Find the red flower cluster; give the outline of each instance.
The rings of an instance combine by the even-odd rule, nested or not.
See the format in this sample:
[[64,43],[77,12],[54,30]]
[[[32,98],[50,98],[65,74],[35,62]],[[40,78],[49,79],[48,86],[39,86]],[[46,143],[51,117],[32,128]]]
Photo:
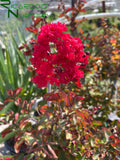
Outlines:
[[10,158],[2,159],[4,158],[0,159],[1,160],[12,160]]
[[39,34],[37,43],[34,47],[33,57],[31,60],[37,74],[33,79],[34,83],[38,84],[38,87],[43,87],[47,86],[48,81],[51,85],[55,84],[59,86],[60,83],[67,84],[71,81],[73,81],[78,84],[79,88],[80,86],[80,80],[83,76],[83,71],[81,71],[81,68],[84,68],[88,62],[88,55],[86,55],[83,51],[83,44],[82,44],[80,39],[78,38],[74,38],[72,37],[68,34],[62,33],[67,30],[66,24],[62,24],[58,22],[59,23],[53,23],[42,26]]

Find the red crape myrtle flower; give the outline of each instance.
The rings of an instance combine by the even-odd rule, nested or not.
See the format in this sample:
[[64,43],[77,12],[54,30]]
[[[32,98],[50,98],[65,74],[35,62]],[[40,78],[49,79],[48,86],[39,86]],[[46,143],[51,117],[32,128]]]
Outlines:
[[4,158],[0,159],[1,160],[12,160],[9,158],[2,159]]
[[71,81],[75,82],[80,88],[80,78],[83,78],[83,72],[81,69],[85,67],[88,62],[88,55],[86,55],[83,51],[83,44],[82,44],[80,39],[78,38],[74,38],[69,35],[69,34],[62,33],[67,30],[66,24],[57,23],[53,23],[45,25],[40,28],[40,32],[38,36],[37,44],[34,47],[33,57],[31,58],[32,62],[33,65],[37,74],[33,79],[34,84],[38,84],[38,88],[47,86],[48,81],[51,85],[56,84],[58,87],[60,83],[67,84]]

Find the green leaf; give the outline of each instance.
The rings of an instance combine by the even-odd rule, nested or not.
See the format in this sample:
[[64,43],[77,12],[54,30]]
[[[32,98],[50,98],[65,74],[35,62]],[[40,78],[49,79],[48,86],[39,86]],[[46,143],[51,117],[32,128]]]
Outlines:
[[3,56],[3,54],[0,48],[0,84],[1,82],[0,87],[1,85],[0,89],[4,89],[6,84],[7,87],[9,87],[8,76],[7,71],[6,73],[7,69],[6,64],[5,65],[5,60]]
[[18,85],[20,80],[19,77],[20,77],[19,74],[19,60],[14,48],[14,44],[13,43],[9,44],[12,46],[9,48],[9,53],[11,61],[12,71],[13,69],[13,74],[14,84],[13,84],[15,88],[18,88],[20,86]]
[[25,58],[22,52],[18,49],[18,45],[16,41],[13,36],[12,34],[11,36],[12,42],[14,45],[15,50],[17,55],[18,55],[19,61],[22,66],[26,66]]
[[2,100],[0,101],[3,101],[3,97],[6,97],[7,95],[5,84],[0,74],[0,96]]
[[14,105],[14,101],[11,102],[9,102],[1,111],[0,109],[0,114],[5,114],[11,110],[11,109]]
[[24,90],[26,90],[28,86],[29,82],[29,78],[31,75],[29,71],[27,69],[23,76],[21,80],[21,84],[24,88]]
[[8,79],[10,84],[14,84],[13,71],[11,62],[9,53],[7,49],[6,50],[6,56],[7,70],[8,76],[9,78]]
[[102,122],[100,121],[93,121],[93,125],[97,126],[101,126],[102,124]]
[[17,27],[17,31],[19,39],[21,44],[24,42],[25,42],[25,40],[23,36],[22,31],[21,33]]
[[2,136],[0,136],[0,143],[4,142],[11,138],[15,135],[16,131],[15,131],[8,133],[3,139]]

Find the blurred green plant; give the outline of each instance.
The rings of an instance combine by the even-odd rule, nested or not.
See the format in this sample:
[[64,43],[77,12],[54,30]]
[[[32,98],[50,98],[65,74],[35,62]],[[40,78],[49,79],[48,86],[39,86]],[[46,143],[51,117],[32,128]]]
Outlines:
[[[82,80],[83,88],[77,92],[80,96],[84,94],[85,98],[85,103],[82,105],[86,108],[91,107],[97,107],[101,106],[102,107],[99,111],[102,120],[106,121],[108,117],[108,114],[114,110],[115,110],[115,107],[119,106],[119,101],[116,105],[114,96],[116,87],[117,80],[119,79],[120,71],[120,45],[119,47],[120,39],[119,41],[120,32],[117,27],[119,26],[111,24],[113,23],[110,18],[105,20],[103,19],[89,21],[89,26],[87,19],[80,20],[76,18],[78,14],[82,14],[85,10],[81,9],[84,5],[85,1],[84,0],[82,1],[77,1],[74,7],[68,9],[62,8],[63,10],[62,14],[60,14],[60,17],[65,17],[68,21],[69,22],[68,26],[70,29],[71,34],[74,36],[79,37],[83,40],[84,46],[84,51],[91,56],[89,56],[89,62],[86,68],[85,69],[85,74],[86,72],[84,79]],[[98,23],[96,26],[95,22],[99,22],[99,27],[97,27]],[[71,11],[71,16],[66,14]],[[96,116],[96,118],[100,119],[100,117]],[[61,2],[61,7],[63,6]],[[93,26],[94,24],[95,28]]]
[[[1,48],[0,50],[0,89],[0,101],[3,102],[7,95],[7,91],[8,89],[23,88],[21,95],[23,99],[29,100],[33,98],[37,95],[41,96],[41,88],[40,90],[36,90],[36,86],[32,83],[31,72],[28,70],[30,69],[29,64],[30,66],[29,58],[24,55],[23,54],[19,49],[19,47],[14,37],[11,33],[7,33],[9,34],[7,35],[9,39],[8,40],[6,39],[3,40],[5,47],[5,52],[3,53]],[[19,41],[22,43],[26,43],[26,41],[23,36],[21,31],[20,33],[18,29],[18,33]],[[33,92],[34,94],[34,95],[32,94]]]

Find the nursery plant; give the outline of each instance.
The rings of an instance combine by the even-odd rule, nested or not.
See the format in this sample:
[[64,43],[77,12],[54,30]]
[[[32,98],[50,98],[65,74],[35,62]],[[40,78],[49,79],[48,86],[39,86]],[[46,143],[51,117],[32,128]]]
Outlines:
[[90,30],[88,30],[88,33],[84,32],[80,27],[81,24],[87,20],[83,18],[83,20],[76,19],[77,15],[81,14],[86,11],[82,9],[82,8],[86,2],[84,1],[77,1],[72,8],[67,9],[66,10],[62,2],[59,7],[61,7],[63,11],[60,15],[60,17],[63,17],[67,19],[71,34],[74,36],[80,37],[82,40],[84,44],[84,51],[89,55],[89,62],[86,68],[85,69],[85,75],[83,80],[82,78],[82,82],[83,86],[80,91],[79,94],[81,95],[85,94],[85,100],[84,107],[92,106],[96,107],[101,108],[99,111],[100,114],[104,114],[102,117],[106,122],[108,118],[108,115],[111,111],[116,110],[117,105],[119,109],[119,100],[116,99],[120,96],[115,97],[115,90],[117,90],[117,83],[119,78],[120,72],[119,74],[120,68],[120,63],[119,42],[119,35],[120,33],[116,25],[113,26],[108,24],[108,21],[104,19],[101,19],[101,27],[97,28],[94,33],[94,37]]
[[[23,89],[21,93],[21,97],[24,99],[29,100],[35,97],[36,92],[40,94],[40,90],[36,90],[36,86],[32,83],[31,82],[31,72],[26,68],[28,67],[29,69],[30,62],[28,61],[28,57],[25,56],[19,49],[19,45],[12,34],[8,32],[9,40],[2,38],[2,42],[3,41],[5,46],[5,50],[3,54],[2,49],[0,49],[0,102],[1,100],[2,104],[7,96],[7,90],[10,89],[20,88],[22,87]],[[18,34],[19,40],[20,42],[25,44],[26,42],[26,41],[18,29]],[[34,95],[32,94],[34,91]],[[44,90],[43,92],[45,92]]]
[[[81,90],[82,90],[80,81],[83,77],[83,70],[88,62],[88,54],[84,53],[82,41],[78,38],[73,38],[68,34],[64,33],[67,29],[65,25],[60,23],[53,23],[49,24],[40,19],[33,19],[34,25],[25,29],[34,32],[37,38],[31,40],[33,49],[32,51],[28,49],[27,45],[23,45],[20,50],[25,47],[29,50],[24,52],[28,54],[26,55],[34,56],[29,59],[33,66],[34,70],[32,70],[33,76],[33,82],[37,84],[37,87],[46,87],[48,82],[53,85],[52,92],[44,95],[44,99],[45,105],[38,104],[37,109],[37,116],[33,114],[35,109],[31,107],[35,101],[28,102],[21,99],[19,95],[22,89],[8,90],[8,98],[4,101],[4,105],[1,106],[1,114],[5,109],[5,107],[11,103],[13,103],[11,111],[4,112],[3,118],[0,122],[5,124],[11,122],[10,126],[1,133],[1,141],[7,140],[13,138],[16,155],[13,156],[13,159],[18,159],[22,158],[27,159],[88,159],[116,159],[116,157],[119,153],[119,121],[113,122],[114,130],[112,127],[108,128],[101,119],[97,119],[100,108],[88,105],[85,106],[86,101],[84,95],[80,96]],[[41,22],[42,25],[39,30],[36,25]],[[51,101],[51,105],[47,106],[45,101]],[[21,153],[22,148],[24,148],[24,152]]]
[[[86,37],[80,28],[80,33],[78,34],[80,38],[72,37],[76,35],[77,27],[71,37],[71,35],[67,33],[67,28],[65,24],[57,23],[47,23],[46,19],[40,18],[32,19],[33,23],[30,27],[26,27],[27,30],[36,35],[31,39],[29,43],[23,43],[23,45],[18,48],[28,57],[31,64],[28,68],[31,72],[32,82],[30,83],[35,83],[39,90],[41,88],[46,87],[49,82],[52,86],[51,93],[44,94],[43,99],[44,105],[39,103],[36,108],[33,108],[34,101],[26,100],[20,96],[22,92],[22,88],[11,89],[7,91],[8,97],[5,99],[0,112],[2,117],[1,124],[9,124],[9,127],[2,132],[1,135],[0,141],[10,140],[13,142],[14,150],[16,154],[8,158],[17,159],[34,159],[47,160],[51,159],[66,160],[106,160],[104,159],[116,160],[118,155],[120,157],[120,121],[116,120],[112,122],[108,119],[108,113],[114,109],[114,103],[113,99],[114,93],[114,86],[118,77],[118,72],[115,71],[119,69],[119,31],[108,27],[105,21],[103,21],[101,32],[98,33],[96,37],[90,37],[89,33]],[[69,9],[74,13],[70,15],[76,16],[80,12],[74,8]],[[70,19],[76,26],[75,17]],[[47,101],[50,101],[50,106],[47,106]],[[6,106],[11,106],[7,111]],[[40,97],[37,93],[36,97]],[[106,87],[104,91],[104,86]],[[67,10],[64,15],[67,13]]]

